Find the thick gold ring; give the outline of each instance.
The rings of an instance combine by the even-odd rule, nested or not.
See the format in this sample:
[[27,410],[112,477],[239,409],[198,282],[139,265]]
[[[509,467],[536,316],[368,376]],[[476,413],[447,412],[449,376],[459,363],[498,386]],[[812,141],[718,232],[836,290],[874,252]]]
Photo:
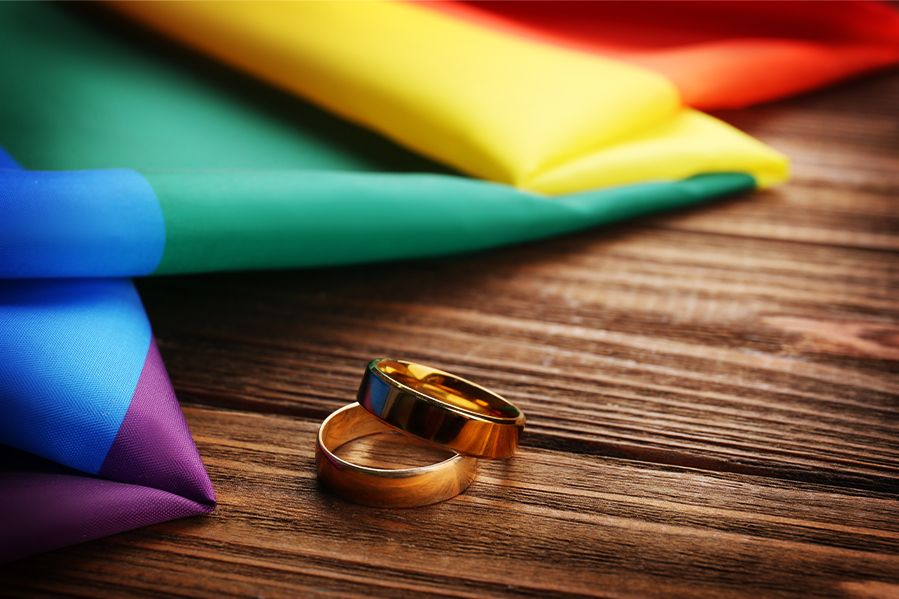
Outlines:
[[356,399],[364,408],[388,424],[427,441],[466,455],[482,458],[504,458],[515,454],[526,417],[515,405],[496,394],[467,380],[431,367],[399,360],[380,358],[368,364]]
[[[475,458],[457,454],[441,462],[422,467],[395,469],[384,469],[354,464],[335,455],[337,449],[350,441],[374,434],[395,431],[391,427],[374,417],[356,402],[335,411],[324,420],[320,428],[317,441],[316,461],[319,480],[337,494],[353,502],[380,507],[416,507],[432,504],[452,498],[466,489],[475,478],[477,462]],[[409,438],[410,443],[421,443],[413,438]]]

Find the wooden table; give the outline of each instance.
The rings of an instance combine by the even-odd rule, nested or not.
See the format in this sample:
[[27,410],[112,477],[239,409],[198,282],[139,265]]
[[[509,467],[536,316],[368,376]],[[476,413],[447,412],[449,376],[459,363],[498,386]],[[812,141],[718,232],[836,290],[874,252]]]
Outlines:
[[[619,596],[899,596],[899,75],[883,75],[810,96],[721,116],[791,156],[796,173],[791,183],[775,191],[751,194],[701,209],[519,247],[450,259],[327,270],[155,279],[140,284],[161,348],[220,501],[213,515],[160,525],[25,560],[2,572],[0,594],[141,595],[162,592],[190,596],[430,595]],[[365,509],[329,496],[316,486],[312,449],[318,424],[329,412],[351,400],[366,361],[385,354],[435,364],[493,387],[518,403],[530,417],[523,448],[513,460],[484,464],[469,492],[444,504],[413,510]]]

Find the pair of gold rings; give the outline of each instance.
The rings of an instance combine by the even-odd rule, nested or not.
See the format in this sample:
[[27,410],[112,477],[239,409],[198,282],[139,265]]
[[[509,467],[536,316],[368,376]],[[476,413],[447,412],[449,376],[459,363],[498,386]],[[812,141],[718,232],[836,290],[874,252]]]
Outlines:
[[[427,505],[449,499],[464,491],[474,479],[478,458],[493,459],[511,457],[516,450],[526,417],[518,408],[497,394],[464,379],[431,367],[399,360],[380,358],[368,363],[358,392],[357,401],[335,411],[323,421],[318,434],[316,458],[319,481],[339,495],[354,502],[372,506],[411,507]],[[426,443],[452,451],[455,455],[441,462],[421,467],[394,469],[386,469],[354,464],[334,454],[340,447],[361,437],[393,431],[406,433],[411,443]]]

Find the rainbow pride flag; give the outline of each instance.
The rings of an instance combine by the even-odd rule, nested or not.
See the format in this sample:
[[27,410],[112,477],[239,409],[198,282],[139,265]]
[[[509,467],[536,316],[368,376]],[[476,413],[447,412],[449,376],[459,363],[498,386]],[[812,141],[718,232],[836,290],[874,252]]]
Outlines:
[[706,173],[740,172],[752,175],[762,188],[784,181],[788,173],[786,158],[719,120],[684,106],[673,83],[654,72],[620,61],[529,40],[409,3],[373,0],[368,2],[114,3],[119,10],[258,77],[383,134],[406,147],[472,176],[546,194],[557,195],[650,181],[675,181]]
[[[295,99],[169,47],[111,17],[49,7],[20,6],[7,9],[0,31],[11,47],[0,58],[0,69],[11,77],[0,122],[0,144],[27,169],[0,173],[8,200],[0,205],[0,218],[7,223],[0,277],[72,277],[131,276],[224,270],[324,266],[451,254],[534,240],[655,212],[689,206],[756,187],[756,179],[734,163],[733,171],[701,173],[670,181],[646,181],[547,198],[536,192],[460,176]],[[58,96],[45,93],[54,87],[74,92]]]
[[[656,16],[643,23],[623,8],[611,19],[595,4],[596,20],[613,23],[590,38],[572,20],[544,18],[550,6],[366,3],[113,3],[114,10],[45,4],[0,4],[0,73],[4,81],[0,122],[0,410],[0,560],[7,560],[174,518],[203,514],[215,508],[213,489],[179,407],[131,277],[233,270],[327,266],[453,254],[530,241],[776,185],[788,176],[785,156],[697,109],[772,99],[895,62],[895,10],[841,7],[809,19],[826,25],[814,41],[798,9],[759,8],[757,14],[781,10],[802,40],[758,17],[753,43],[736,37],[747,29],[720,15],[723,8],[690,8],[693,20]],[[752,66],[766,82],[756,93],[752,76],[742,83],[726,74],[727,61]],[[675,49],[683,39],[694,41],[691,53]],[[664,22],[669,36],[652,42]],[[777,60],[782,77],[767,72]]]
[[668,79],[676,87],[685,105],[704,110],[741,107],[786,97],[899,63],[899,13],[886,3],[874,1],[807,0],[800,2],[788,0],[695,0],[687,2],[650,1],[586,2],[563,0],[532,0],[525,2],[431,2],[425,6],[477,24],[532,39],[609,58],[651,70]]

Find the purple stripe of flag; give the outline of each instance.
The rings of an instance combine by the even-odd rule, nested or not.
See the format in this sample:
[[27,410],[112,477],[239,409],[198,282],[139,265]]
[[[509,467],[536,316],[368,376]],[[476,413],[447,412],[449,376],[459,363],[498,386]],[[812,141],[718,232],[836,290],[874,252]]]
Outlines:
[[151,343],[146,360],[125,418],[99,473],[104,478],[152,487],[173,493],[203,504],[214,505],[215,497],[212,485],[203,465],[177,400],[154,339]]
[[206,513],[212,510],[212,504],[200,503],[163,490],[99,479],[88,476],[39,472],[0,473],[0,563],[50,550],[169,520]]

